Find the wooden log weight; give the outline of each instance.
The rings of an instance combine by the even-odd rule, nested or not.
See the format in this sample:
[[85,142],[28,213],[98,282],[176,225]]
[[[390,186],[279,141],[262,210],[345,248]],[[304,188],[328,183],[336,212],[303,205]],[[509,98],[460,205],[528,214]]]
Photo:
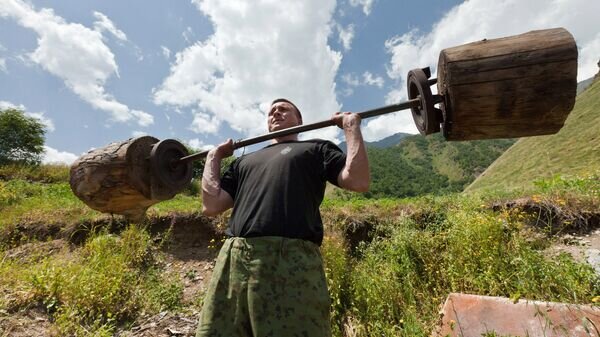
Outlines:
[[[149,159],[154,145],[160,141],[152,136],[144,136],[120,142],[112,143],[105,147],[93,150],[85,154],[72,164],[70,171],[70,185],[73,192],[76,196],[93,209],[106,213],[121,214],[134,221],[142,220],[148,207],[161,201],[170,199],[186,186],[167,186],[154,177]],[[187,155],[187,150],[184,150],[179,156]],[[191,173],[187,182],[191,179]]]
[[485,40],[442,50],[439,57],[438,68],[438,93],[444,97],[444,101],[441,105],[443,120],[442,128],[446,140],[466,140],[500,138],[513,138],[527,136],[552,134],[559,131],[575,103],[577,80],[577,49],[575,41],[569,32],[562,28],[533,31],[523,34],[499,39]]

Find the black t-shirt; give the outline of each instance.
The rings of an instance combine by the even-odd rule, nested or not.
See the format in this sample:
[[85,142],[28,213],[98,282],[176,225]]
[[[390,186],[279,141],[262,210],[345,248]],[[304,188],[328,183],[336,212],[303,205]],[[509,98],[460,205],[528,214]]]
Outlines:
[[277,236],[309,240],[320,245],[323,238],[323,227],[319,209],[324,196],[326,180],[337,185],[337,176],[344,166],[346,157],[338,147],[331,142],[323,140],[311,140],[307,141],[292,141],[273,144],[253,153],[240,157],[233,162],[221,178],[221,188],[230,194],[234,201],[233,210],[226,235],[240,237]]

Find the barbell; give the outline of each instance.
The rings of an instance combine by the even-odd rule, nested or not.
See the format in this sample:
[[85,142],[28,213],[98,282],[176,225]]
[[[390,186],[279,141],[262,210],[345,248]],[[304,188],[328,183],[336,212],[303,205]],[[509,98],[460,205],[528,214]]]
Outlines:
[[[431,75],[429,68],[410,70],[407,77],[408,97],[407,101],[357,113],[363,119],[369,118],[407,109],[411,109],[415,123],[420,133],[426,135],[440,130],[441,111],[433,105],[442,102],[442,97],[438,95],[433,95],[430,86],[436,83],[436,80],[428,80]],[[174,190],[180,191],[188,185],[192,178],[192,162],[205,158],[209,151],[205,151],[189,155],[185,146],[175,139],[166,139],[154,144],[149,159],[152,172],[161,184],[167,186],[172,186]],[[331,120],[325,120],[315,123],[297,126],[234,142],[232,148],[237,149],[269,140],[293,134],[334,126],[336,124]]]
[[[528,32],[515,36],[491,40],[485,40],[442,50],[438,63],[438,78],[432,80],[429,68],[412,69],[407,76],[407,101],[357,113],[364,119],[410,109],[417,129],[423,136],[441,131],[446,140],[468,140],[522,137],[557,133],[563,125],[575,102],[577,65],[577,47],[571,34],[562,28]],[[90,207],[103,212],[122,214],[135,218],[142,216],[150,205],[171,198],[188,186],[192,178],[192,163],[205,157],[209,151],[190,154],[183,144],[173,139],[159,140],[153,137],[145,136],[110,145],[84,155],[72,165],[70,182],[73,192]],[[234,142],[234,150],[275,138],[336,125],[331,119],[297,126]],[[437,84],[437,94],[433,94],[430,86]]]

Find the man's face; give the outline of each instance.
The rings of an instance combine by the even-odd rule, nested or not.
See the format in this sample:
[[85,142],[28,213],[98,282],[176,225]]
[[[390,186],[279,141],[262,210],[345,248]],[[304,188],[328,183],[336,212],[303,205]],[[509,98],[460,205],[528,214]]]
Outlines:
[[298,114],[293,105],[286,102],[275,102],[271,107],[268,114],[268,128],[269,132],[271,132],[288,128],[302,124],[301,123]]

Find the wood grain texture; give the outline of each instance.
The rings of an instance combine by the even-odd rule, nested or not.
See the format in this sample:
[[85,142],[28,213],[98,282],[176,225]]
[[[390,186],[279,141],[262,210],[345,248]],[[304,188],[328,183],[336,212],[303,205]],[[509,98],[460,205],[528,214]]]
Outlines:
[[577,68],[577,47],[571,34],[563,28],[547,29],[504,38],[477,42],[443,50],[440,54],[438,66],[438,92],[444,95],[445,101],[441,106],[445,120],[444,125],[446,140],[466,140],[496,138],[512,138],[556,133],[560,129],[575,104]]
[[106,147],[93,150],[83,155],[70,168],[70,186],[75,195],[90,207],[101,212],[123,215],[135,221],[139,221],[144,217],[146,209],[161,200],[153,199],[151,193],[151,180],[148,159],[152,146],[158,139],[148,136],[144,136],[110,144]]

